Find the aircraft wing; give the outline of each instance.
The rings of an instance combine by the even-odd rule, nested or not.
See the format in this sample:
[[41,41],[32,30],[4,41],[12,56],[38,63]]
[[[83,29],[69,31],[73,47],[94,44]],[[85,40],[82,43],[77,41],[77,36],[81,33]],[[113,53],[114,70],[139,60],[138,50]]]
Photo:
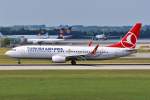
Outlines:
[[95,55],[97,50],[99,46],[99,44],[97,45],[96,46],[91,52],[81,51],[77,51],[77,53],[74,53],[74,52],[70,50],[66,51],[67,53],[60,55],[54,55],[57,56],[64,57],[68,60],[72,59],[81,60],[86,60],[86,56],[94,56]]

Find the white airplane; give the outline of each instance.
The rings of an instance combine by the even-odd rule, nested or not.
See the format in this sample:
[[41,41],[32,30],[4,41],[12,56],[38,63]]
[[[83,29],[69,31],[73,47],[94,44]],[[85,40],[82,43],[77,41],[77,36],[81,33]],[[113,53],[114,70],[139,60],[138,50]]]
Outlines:
[[4,35],[1,33],[0,32],[0,37],[9,38],[15,39],[19,38],[21,41],[19,42],[24,43],[30,43],[34,44],[49,43],[55,43],[59,42],[64,41],[65,36],[61,36],[64,37],[62,39],[58,39],[58,36],[56,35],[49,36],[48,33],[47,33],[43,35]]
[[42,38],[40,39],[27,39],[27,43],[37,44],[46,43],[55,43],[60,42],[65,40],[63,39],[56,39],[58,38],[54,39],[46,38],[47,39],[43,38]]
[[100,40],[103,39],[101,40],[106,40],[108,38],[104,35],[106,34],[99,34],[101,35],[96,35],[95,38]]
[[43,35],[40,34],[36,35],[3,35],[0,31],[0,35],[1,37],[12,38],[22,38],[31,39],[38,38],[36,39],[44,38],[48,38],[49,37],[48,34],[49,33],[47,33]]
[[101,35],[96,35],[95,38],[97,40],[106,40],[112,38],[119,38],[121,36],[107,36],[104,34],[99,34]]
[[46,45],[48,46],[36,45],[31,45],[21,46],[13,48],[4,54],[10,57],[19,59],[18,60],[19,65],[20,63],[20,59],[29,58],[36,58],[51,59],[55,63],[64,63],[67,61],[71,61],[71,65],[75,65],[77,60],[86,59],[100,59],[100,60],[117,58],[120,57],[127,56],[133,53],[136,53],[136,48],[135,50],[137,40],[139,37],[140,31],[142,24],[140,23],[136,23],[136,25],[132,27],[129,31],[121,40],[121,41],[107,46],[105,47],[99,47],[99,44],[94,47],[95,46],[54,46]]

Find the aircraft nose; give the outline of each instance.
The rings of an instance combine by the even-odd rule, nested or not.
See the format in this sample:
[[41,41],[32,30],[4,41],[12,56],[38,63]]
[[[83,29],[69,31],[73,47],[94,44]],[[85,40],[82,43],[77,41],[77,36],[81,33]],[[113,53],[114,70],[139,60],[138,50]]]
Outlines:
[[9,51],[8,51],[4,54],[7,56],[12,56],[12,53]]
[[10,56],[10,51],[8,51],[6,52],[5,53],[6,56]]

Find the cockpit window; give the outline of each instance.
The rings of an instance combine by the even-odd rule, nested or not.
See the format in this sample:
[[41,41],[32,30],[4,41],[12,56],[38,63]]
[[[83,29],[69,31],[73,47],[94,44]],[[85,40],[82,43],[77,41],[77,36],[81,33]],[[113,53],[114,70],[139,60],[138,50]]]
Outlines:
[[16,51],[16,49],[11,49],[11,51]]

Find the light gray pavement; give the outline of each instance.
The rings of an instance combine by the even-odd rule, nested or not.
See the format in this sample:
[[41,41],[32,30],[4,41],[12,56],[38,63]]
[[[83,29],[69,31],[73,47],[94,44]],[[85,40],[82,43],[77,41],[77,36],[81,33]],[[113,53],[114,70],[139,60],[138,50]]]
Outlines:
[[116,64],[118,65],[112,64],[114,65],[109,64],[105,65],[106,64],[94,65],[74,65],[74,66],[66,64],[54,64],[50,65],[2,65],[0,66],[0,70],[150,70],[150,65],[148,64],[138,65],[134,64],[136,65],[126,65],[118,64],[120,65]]
[[121,58],[150,58],[150,53],[135,53],[128,56],[124,57]]

